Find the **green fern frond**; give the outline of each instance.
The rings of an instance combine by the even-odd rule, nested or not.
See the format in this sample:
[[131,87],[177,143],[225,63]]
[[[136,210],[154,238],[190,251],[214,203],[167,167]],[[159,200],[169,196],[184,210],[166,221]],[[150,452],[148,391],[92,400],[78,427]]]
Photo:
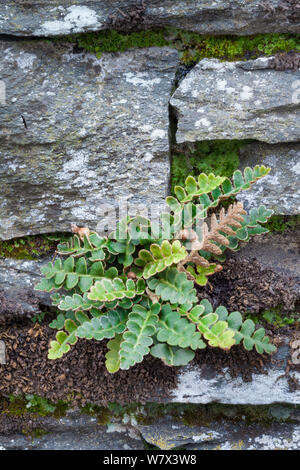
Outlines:
[[144,249],[139,251],[139,257],[135,261],[136,265],[143,268],[143,277],[146,279],[156,274],[165,270],[169,266],[173,264],[177,264],[181,261],[187,256],[187,252],[185,248],[181,244],[178,239],[171,243],[167,240],[164,240],[160,246],[157,244],[152,244],[150,247],[150,251]]
[[136,363],[140,363],[145,355],[149,353],[150,347],[153,343],[153,337],[156,331],[158,320],[158,316],[160,309],[160,304],[153,304],[149,310],[139,305],[134,306],[128,317],[127,330],[123,335],[123,341],[120,347],[120,363],[121,369],[127,370]]
[[196,289],[195,291],[193,282],[188,280],[186,274],[182,272],[179,272],[177,268],[173,267],[174,268],[167,268],[165,271],[158,275],[158,277],[149,279],[147,282],[149,289],[155,292],[156,295],[163,301],[169,302],[172,304],[184,304],[188,302],[193,303],[197,303]]

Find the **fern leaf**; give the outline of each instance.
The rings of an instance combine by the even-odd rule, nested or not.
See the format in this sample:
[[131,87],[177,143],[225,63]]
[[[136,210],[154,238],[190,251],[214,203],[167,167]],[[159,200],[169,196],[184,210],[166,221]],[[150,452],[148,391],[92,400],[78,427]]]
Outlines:
[[253,321],[249,319],[244,321],[240,312],[233,312],[229,314],[225,307],[221,306],[216,309],[216,313],[221,321],[226,321],[229,327],[235,332],[235,336],[234,336],[236,344],[240,344],[241,341],[243,341],[243,346],[248,350],[252,350],[254,346],[258,353],[262,354],[263,352],[270,353],[276,351],[276,347],[269,342],[269,338],[265,334],[265,330],[262,328],[255,330],[255,325]]
[[156,295],[161,298],[162,301],[166,301],[175,304],[183,304],[188,302],[195,303],[197,302],[196,290],[193,288],[194,286],[192,281],[188,281],[185,273],[179,272],[177,268],[167,268],[164,272],[160,274],[158,278],[153,278],[147,281],[148,287],[155,292]]
[[105,362],[108,372],[113,373],[117,372],[120,368],[120,355],[119,353],[121,344],[123,339],[123,335],[121,334],[117,334],[114,339],[110,340],[107,344],[107,346],[109,350],[106,354],[105,356],[106,360]]
[[[205,194],[209,193],[219,186],[225,181],[225,177],[216,176],[212,173],[208,175],[203,173],[199,175],[198,180],[191,176],[187,176],[185,183],[185,187],[175,186],[174,190],[176,197],[180,204],[186,203],[191,201],[195,198]],[[166,201],[170,208],[175,211],[179,209],[176,199],[170,196]]]
[[108,302],[113,301],[117,299],[129,298],[130,299],[137,295],[141,295],[145,290],[145,283],[143,279],[139,279],[136,283],[131,279],[127,280],[125,284],[121,278],[116,278],[112,280],[103,278],[101,281],[97,281],[88,294],[88,299],[96,301]]
[[261,354],[265,352],[269,354],[276,351],[276,347],[269,342],[269,338],[265,336],[265,332],[264,328],[260,328],[255,331],[255,325],[252,320],[248,319],[243,322],[242,315],[238,312],[232,312],[228,317],[228,323],[230,327],[236,331],[235,335],[236,345],[243,341],[243,345],[246,350],[252,350],[255,346],[256,351]]
[[187,272],[191,275],[196,283],[197,284],[201,286],[205,286],[206,285],[208,281],[208,277],[219,271],[219,268],[217,264],[211,263],[208,267],[204,266],[198,265],[194,268],[193,266],[189,266],[186,268]]
[[183,366],[187,364],[194,359],[195,354],[192,350],[171,346],[165,343],[159,343],[151,348],[150,353],[152,356],[161,359],[167,366]]
[[[248,242],[251,236],[268,233],[270,231],[264,227],[259,224],[266,223],[273,213],[273,211],[265,208],[267,207],[262,205],[258,208],[251,209],[249,214],[245,214],[240,222],[241,228],[233,228],[234,236],[228,236],[228,241],[230,243],[226,246],[219,246],[223,253],[226,249],[230,249],[232,251],[238,251],[240,247],[240,241]],[[217,255],[215,259],[218,259]]]
[[194,350],[203,348],[206,346],[201,339],[201,334],[196,331],[195,325],[180,315],[177,311],[173,310],[169,304],[165,304],[162,309],[158,325],[157,340],[160,342],[165,342],[171,346],[178,346],[182,348],[190,347]]
[[150,347],[153,343],[152,337],[155,333],[158,321],[158,314],[160,310],[160,304],[152,304],[150,310],[140,305],[135,305],[128,317],[127,325],[127,330],[123,335],[123,341],[120,348],[120,361],[121,369],[127,370],[136,363],[140,363],[145,355],[149,353]]
[[74,235],[69,242],[57,245],[57,250],[60,255],[72,255],[75,257],[79,257],[90,253],[90,259],[93,261],[101,261],[105,259],[105,254],[104,249],[107,245],[107,238],[101,238],[97,233],[93,232],[87,238],[85,235],[82,241],[77,235]]
[[79,310],[83,311],[85,310],[89,310],[93,307],[97,308],[101,308],[104,304],[100,302],[94,302],[90,300],[89,300],[86,293],[82,296],[82,295],[76,293],[71,296],[64,296],[59,303],[58,306],[59,309],[65,311],[75,311]]
[[241,202],[239,202],[229,206],[227,212],[222,208],[219,215],[219,221],[214,213],[211,218],[211,225],[209,230],[207,223],[203,223],[203,230],[202,239],[200,242],[200,249],[213,254],[219,255],[223,252],[219,245],[227,247],[230,243],[226,235],[235,235],[235,231],[243,226],[241,224],[244,220],[243,215],[247,214],[246,213]]
[[115,310],[111,310],[106,314],[95,318],[89,319],[81,324],[76,331],[76,336],[81,337],[79,338],[94,339],[100,341],[106,338],[109,339],[114,338],[115,334],[122,334],[126,327],[127,314],[124,310],[120,308],[116,308]]
[[202,300],[200,304],[191,309],[189,312],[185,312],[188,319],[196,326],[199,331],[212,347],[219,347],[222,349],[230,349],[235,343],[234,334],[235,336],[235,331],[231,329],[226,321],[220,320],[218,314],[214,312],[210,303],[206,300]]
[[179,240],[175,240],[172,244],[165,239],[160,246],[157,244],[152,244],[150,247],[150,251],[144,249],[140,250],[138,259],[135,262],[137,266],[143,267],[143,277],[146,279],[156,274],[165,270],[169,266],[173,264],[177,264],[181,261],[187,256],[187,252],[185,248],[181,244]]
[[113,267],[105,272],[101,261],[95,262],[88,268],[84,257],[80,258],[75,262],[75,258],[72,255],[63,262],[59,259],[56,260],[54,264],[50,262],[40,270],[44,275],[47,282],[43,281],[34,288],[37,290],[43,290],[47,289],[48,293],[51,290],[64,287],[65,289],[70,290],[77,286],[79,287],[80,291],[84,293],[89,290],[95,281],[105,278],[115,278],[118,274],[117,269]]
[[242,174],[240,170],[236,170],[233,175],[232,179],[232,183],[229,178],[226,178],[222,184],[218,187],[212,191],[210,195],[206,194],[200,196],[199,201],[203,206],[206,211],[211,208],[217,207],[219,205],[220,201],[236,195],[241,191],[249,189],[255,182],[264,177],[270,172],[270,168],[268,168],[263,165],[257,165],[252,169],[248,167],[244,169],[244,174]]
[[69,351],[72,345],[76,344],[77,340],[76,333],[79,325],[89,319],[85,314],[81,312],[77,312],[74,317],[74,319],[67,318],[64,322],[64,331],[60,330],[56,335],[56,340],[50,341],[50,348],[48,352],[48,359],[56,359],[60,358]]

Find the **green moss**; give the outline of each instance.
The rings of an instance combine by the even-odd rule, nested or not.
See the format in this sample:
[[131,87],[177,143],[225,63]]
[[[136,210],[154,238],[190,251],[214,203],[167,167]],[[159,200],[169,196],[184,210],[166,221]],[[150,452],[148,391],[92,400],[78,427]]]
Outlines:
[[44,436],[48,434],[48,431],[45,430],[41,428],[36,427],[31,433],[27,433],[27,435],[31,436],[34,442],[34,439],[38,439],[43,437]]
[[249,140],[238,141],[238,140],[221,140],[217,141],[206,141],[200,142],[186,146],[182,152],[178,151],[174,152],[172,156],[171,171],[171,193],[174,194],[174,187],[177,185],[183,186],[187,176],[192,175],[196,177],[202,172],[207,174],[212,173],[219,176],[225,176],[230,177],[239,166],[239,152],[242,147],[250,142]]
[[300,50],[300,35],[270,34],[263,34],[252,36],[244,36],[240,37],[232,36],[202,36],[192,33],[182,31],[177,33],[181,41],[180,53],[181,61],[186,64],[190,64],[192,61],[197,62],[205,58],[218,58],[224,60],[236,60],[253,59],[263,55],[270,56],[278,52],[284,52],[292,50]]
[[[131,423],[135,422],[145,425],[155,424],[161,419],[170,418],[186,426],[203,426],[209,428],[212,422],[223,420],[235,423],[243,422],[247,425],[260,424],[267,427],[276,422],[293,422],[293,411],[300,407],[285,404],[267,405],[227,405],[218,403],[203,405],[199,404],[169,403],[165,404],[153,403],[142,404],[134,403],[123,405],[111,403],[106,407],[90,403],[80,408],[82,413],[96,417],[99,425],[105,426],[113,422]],[[38,438],[48,433],[40,427],[41,421],[37,422],[37,426],[29,431],[26,425],[25,415],[29,413],[29,417],[32,422],[38,417],[51,416],[57,418],[65,415],[68,409],[72,409],[70,403],[63,401],[53,403],[46,399],[35,395],[28,395],[24,396],[18,396],[0,397],[0,414],[7,414],[24,420],[23,434]]]
[[268,230],[272,232],[281,232],[281,233],[287,230],[295,230],[300,228],[300,215],[291,216],[277,215],[273,215],[269,220],[266,225],[265,225]]
[[113,415],[113,414],[109,407],[105,407],[97,405],[90,403],[89,403],[84,406],[80,407],[80,409],[81,413],[96,417],[99,425],[107,425],[111,422]]
[[19,396],[10,395],[9,397],[0,397],[0,413],[4,413],[13,416],[20,417],[24,417],[28,412],[32,415],[41,416],[43,417],[48,416],[52,416],[58,418],[65,415],[66,411],[68,407],[68,402],[60,401],[54,404],[47,399],[33,394],[29,394],[24,396],[19,395]]
[[270,324],[277,328],[281,328],[289,326],[294,326],[300,322],[300,312],[294,312],[288,315],[284,314],[283,310],[281,305],[278,306],[271,309],[262,311],[259,315],[249,315],[246,317],[257,323],[261,323],[266,325]]
[[70,235],[63,233],[51,235],[44,235],[28,236],[20,238],[15,238],[10,240],[0,241],[0,258],[4,258],[25,259],[31,260],[54,252],[58,243],[66,240]]
[[95,54],[99,58],[103,52],[121,52],[131,48],[139,48],[155,46],[167,46],[175,48],[179,51],[180,58],[182,63],[189,65],[197,62],[205,57],[212,58],[212,57],[224,60],[231,60],[255,58],[261,55],[271,55],[277,52],[281,52],[293,50],[300,50],[300,35],[282,34],[263,34],[252,36],[215,36],[203,35],[187,31],[179,30],[172,28],[165,28],[138,32],[126,33],[111,30],[66,36],[53,39],[50,41],[67,41],[72,43],[78,47]]

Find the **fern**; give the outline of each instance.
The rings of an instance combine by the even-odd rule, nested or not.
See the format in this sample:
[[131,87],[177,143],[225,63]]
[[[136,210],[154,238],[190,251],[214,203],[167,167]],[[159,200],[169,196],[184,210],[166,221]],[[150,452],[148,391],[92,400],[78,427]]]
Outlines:
[[160,304],[153,304],[149,310],[142,306],[136,305],[128,316],[127,329],[123,336],[123,340],[120,346],[120,365],[122,369],[128,369],[135,364],[141,362],[146,354],[150,351],[149,346],[151,346],[153,342],[152,338],[156,331],[158,320],[158,314],[160,310]]
[[156,278],[152,278],[147,281],[148,287],[155,292],[156,295],[163,301],[169,302],[173,304],[183,304],[188,302],[195,303],[197,302],[196,290],[194,289],[194,285],[192,281],[188,281],[185,273],[181,273],[175,268],[168,268],[163,272]]
[[117,334],[114,339],[108,341],[107,346],[109,350],[105,355],[106,359],[105,363],[106,365],[107,370],[111,373],[113,373],[117,372],[120,368],[120,353],[119,355],[121,343],[123,339],[122,334]]
[[88,319],[80,324],[77,328],[74,334],[79,338],[94,339],[100,341],[104,339],[104,338],[109,339],[114,338],[115,335],[123,332],[126,327],[127,315],[126,311],[120,308],[116,308],[115,310],[112,310],[102,316]]
[[161,246],[153,243],[150,247],[150,251],[144,249],[139,252],[139,256],[135,262],[137,266],[143,267],[143,277],[146,279],[162,271],[173,264],[177,264],[186,257],[187,253],[186,249],[185,249],[177,239],[171,244],[166,240],[163,241]]
[[157,224],[141,216],[124,218],[119,222],[116,230],[107,237],[102,237],[86,228],[76,228],[76,234],[66,242],[58,245],[58,254],[67,258],[59,258],[42,268],[43,277],[34,289],[51,293],[52,304],[58,309],[58,317],[51,322],[50,327],[57,330],[55,338],[51,341],[48,355],[49,359],[58,359],[68,352],[81,339],[101,341],[107,340],[106,367],[110,373],[128,369],[138,363],[148,354],[160,359],[169,366],[182,366],[193,360],[196,351],[208,346],[228,350],[235,345],[242,345],[247,351],[255,348],[258,353],[273,353],[276,348],[270,342],[263,328],[256,329],[253,320],[244,320],[239,312],[229,313],[223,305],[214,310],[207,300],[199,300],[195,285],[204,286],[210,277],[221,270],[226,250],[238,251],[241,242],[247,242],[251,236],[269,232],[264,225],[273,213],[264,206],[252,209],[247,214],[240,202],[231,203],[226,210],[222,207],[216,214],[212,211],[222,201],[250,188],[253,183],[267,174],[270,170],[263,166],[257,166],[253,169],[246,168],[243,173],[235,170],[232,180],[219,176],[201,174],[198,178],[188,177],[184,186],[175,186],[175,195],[166,199],[171,213],[162,213]]

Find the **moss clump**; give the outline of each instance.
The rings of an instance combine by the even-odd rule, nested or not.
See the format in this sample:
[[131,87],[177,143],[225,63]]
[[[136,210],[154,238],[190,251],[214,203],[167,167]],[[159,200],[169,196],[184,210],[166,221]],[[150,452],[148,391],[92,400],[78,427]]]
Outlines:
[[[79,34],[76,38],[77,46],[89,52],[95,53],[99,59],[103,52],[122,52],[131,48],[142,48],[156,46],[162,47],[170,45],[170,43],[166,38],[166,30],[157,30],[134,32],[129,34],[118,32],[114,30],[110,30],[108,31],[103,31],[96,33]],[[68,36],[68,40],[74,41],[74,36]]]
[[99,425],[108,425],[111,421],[113,417],[113,414],[109,407],[106,407],[97,405],[90,403],[89,403],[84,406],[80,407],[80,409],[81,413],[96,417]]
[[194,33],[181,31],[177,33],[182,45],[179,49],[182,63],[189,65],[192,61],[195,63],[205,58],[218,58],[222,60],[245,60],[254,59],[262,55],[270,56],[278,52],[285,52],[293,50],[300,51],[300,35],[274,34],[263,34],[252,36],[243,36],[239,37],[233,36],[201,36]]
[[271,309],[262,311],[259,315],[250,315],[246,317],[257,323],[268,324],[273,326],[278,329],[290,326],[294,326],[300,322],[300,312],[294,312],[287,315],[283,314],[283,310],[281,305],[278,306]]
[[25,259],[31,260],[54,252],[57,246],[57,244],[67,240],[70,235],[61,233],[63,234],[48,235],[44,235],[28,236],[20,238],[16,238],[9,240],[4,241],[0,241],[0,258],[4,258]]
[[300,228],[300,215],[291,216],[277,215],[273,215],[269,220],[266,225],[266,227],[269,231],[274,232],[278,232],[282,233],[287,230],[295,230]]
[[207,174],[212,173],[219,176],[224,176],[231,177],[233,173],[239,166],[239,152],[242,147],[250,142],[249,140],[237,141],[239,140],[220,140],[218,141],[205,141],[186,145],[183,151],[176,151],[173,153],[171,167],[171,193],[173,194],[175,185],[184,186],[185,179],[188,175],[192,175],[196,177],[202,172]]
[[300,50],[300,35],[282,34],[263,34],[252,36],[210,36],[172,28],[165,28],[137,32],[127,33],[111,30],[107,30],[94,33],[87,33],[67,36],[52,39],[51,41],[65,41],[70,42],[82,49],[95,54],[100,59],[102,52],[122,52],[131,48],[139,48],[156,46],[160,47],[165,46],[176,48],[179,52],[180,58],[182,63],[188,65],[195,63],[206,57],[211,58],[218,58],[224,60],[231,60],[255,58],[261,55],[265,55],[269,56],[279,52],[296,51]]
[[46,398],[31,394],[28,394],[24,396],[17,396],[11,395],[8,397],[0,397],[0,413],[4,413],[13,416],[19,417],[23,417],[28,413],[44,417],[47,416],[52,416],[56,418],[64,416],[66,411],[68,407],[68,402],[60,401],[54,404],[47,399]]

